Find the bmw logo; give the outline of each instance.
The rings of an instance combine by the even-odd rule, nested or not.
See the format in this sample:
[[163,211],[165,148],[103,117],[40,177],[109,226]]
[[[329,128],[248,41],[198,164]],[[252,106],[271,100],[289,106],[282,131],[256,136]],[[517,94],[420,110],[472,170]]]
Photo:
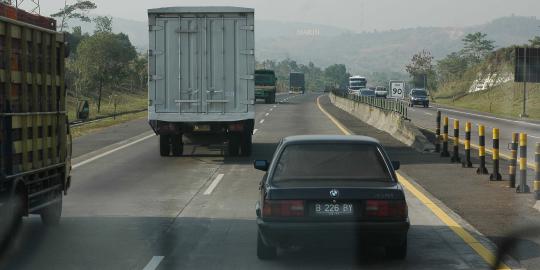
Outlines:
[[329,193],[332,198],[335,198],[339,196],[339,191],[336,189],[331,189]]

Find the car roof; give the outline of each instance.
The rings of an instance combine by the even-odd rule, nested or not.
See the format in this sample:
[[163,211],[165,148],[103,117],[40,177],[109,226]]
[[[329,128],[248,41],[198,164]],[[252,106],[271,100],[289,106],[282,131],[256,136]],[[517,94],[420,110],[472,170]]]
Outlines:
[[293,135],[295,136],[290,136],[283,138],[283,144],[291,144],[311,142],[312,143],[319,143],[340,142],[358,143],[371,144],[380,144],[378,140],[374,138],[366,136],[356,135]]

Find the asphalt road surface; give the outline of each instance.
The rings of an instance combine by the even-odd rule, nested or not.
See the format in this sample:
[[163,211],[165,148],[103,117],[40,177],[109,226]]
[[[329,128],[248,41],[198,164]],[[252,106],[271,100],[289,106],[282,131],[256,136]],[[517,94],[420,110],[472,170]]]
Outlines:
[[478,144],[478,125],[482,123],[485,127],[486,145],[486,149],[492,149],[492,128],[499,128],[500,132],[500,147],[501,153],[509,155],[508,143],[511,143],[512,132],[523,132],[528,134],[528,163],[533,164],[534,160],[535,146],[537,142],[540,142],[540,122],[532,120],[522,119],[514,119],[496,116],[485,113],[476,112],[463,109],[458,109],[434,106],[431,104],[429,108],[416,107],[408,109],[408,117],[418,126],[434,130],[436,126],[436,118],[437,110],[441,111],[443,117],[448,115],[449,119],[449,135],[453,137],[453,120],[456,119],[460,121],[460,139],[464,141],[465,127],[465,122],[470,121],[472,126],[471,137],[471,143]]
[[[222,156],[223,146],[186,146],[187,157],[159,157],[158,137],[152,136],[148,128],[142,132],[140,128],[123,129],[134,132],[124,141],[110,141],[113,145],[85,154],[81,152],[73,161],[74,166],[72,187],[64,202],[64,214],[60,226],[46,229],[37,217],[27,218],[10,250],[2,255],[0,262],[1,269],[214,269],[431,269],[486,269],[488,264],[471,246],[484,246],[482,236],[471,233],[478,242],[465,243],[455,231],[462,227],[460,217],[452,216],[456,223],[450,228],[425,202],[409,192],[407,196],[412,226],[409,235],[409,255],[405,261],[388,261],[382,250],[375,248],[358,251],[351,247],[324,246],[286,251],[275,261],[259,261],[256,256],[256,242],[255,203],[258,196],[258,185],[263,173],[252,168],[252,159],[269,159],[279,139],[285,136],[303,134],[343,134],[336,126],[316,105],[317,95],[308,94],[295,96],[279,96],[283,102],[275,105],[257,104],[257,108],[253,155],[249,158],[230,158]],[[95,141],[87,142],[82,138],[76,141],[74,147],[88,147],[88,151],[95,149]],[[131,124],[146,125],[143,120]]]

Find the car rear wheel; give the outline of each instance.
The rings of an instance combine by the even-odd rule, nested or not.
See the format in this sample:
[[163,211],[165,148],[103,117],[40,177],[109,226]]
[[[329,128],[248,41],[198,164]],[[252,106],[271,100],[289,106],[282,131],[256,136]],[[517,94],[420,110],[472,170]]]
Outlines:
[[261,237],[260,232],[258,232],[257,239],[257,257],[262,260],[268,260],[275,259],[277,256],[277,248],[275,247],[269,246],[265,244]]
[[396,246],[387,246],[386,249],[386,256],[392,259],[397,259],[401,260],[406,258],[407,252],[407,241],[405,241],[401,244]]

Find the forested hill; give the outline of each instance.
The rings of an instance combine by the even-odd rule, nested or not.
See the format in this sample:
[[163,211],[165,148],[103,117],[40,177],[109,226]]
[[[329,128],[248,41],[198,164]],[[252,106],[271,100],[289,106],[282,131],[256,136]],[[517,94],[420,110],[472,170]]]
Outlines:
[[[270,21],[256,21],[256,51],[258,60],[270,59],[279,60],[287,58],[293,59],[300,63],[314,62],[318,66],[325,66],[337,63],[343,63],[354,73],[369,73],[375,71],[393,71],[404,72],[403,67],[418,50],[429,49],[437,60],[452,52],[459,50],[462,44],[461,40],[466,34],[479,31],[488,34],[487,38],[495,41],[496,47],[505,47],[510,45],[526,43],[528,39],[539,34],[540,20],[533,17],[510,16],[497,19],[482,25],[461,28],[451,27],[424,27],[374,32],[355,33],[341,28],[314,24]],[[125,32],[139,51],[147,50],[147,23],[143,22],[114,18],[113,28],[114,32]],[[83,26],[83,31],[93,31],[90,23]],[[72,27],[78,24],[72,23]]]

